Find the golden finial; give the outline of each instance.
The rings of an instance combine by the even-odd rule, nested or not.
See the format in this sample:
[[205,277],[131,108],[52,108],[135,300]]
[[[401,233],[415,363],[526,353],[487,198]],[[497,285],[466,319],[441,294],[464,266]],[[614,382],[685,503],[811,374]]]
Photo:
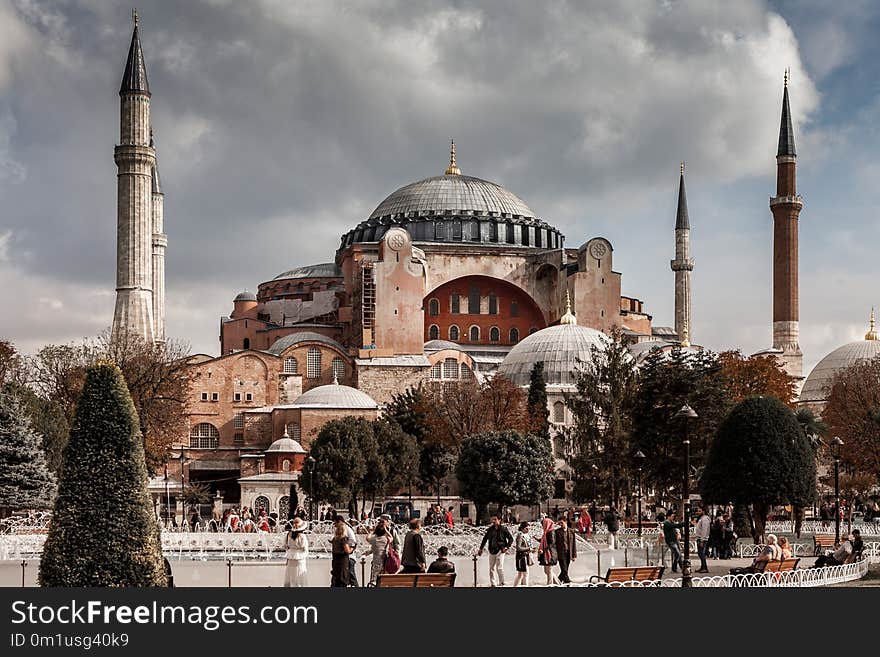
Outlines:
[[445,175],[461,175],[461,172],[459,168],[456,163],[455,156],[455,149],[454,140],[451,140],[450,157],[450,162],[445,172]]
[[290,437],[289,435],[287,423],[284,427],[284,432],[282,437],[286,439]]
[[784,87],[787,88],[789,83],[790,75],[790,68],[787,67],[785,70],[784,77]]
[[682,175],[683,177],[685,170],[685,163],[686,162],[682,161],[680,163],[680,175]]
[[875,319],[874,308],[872,307],[869,324],[869,331],[865,336],[865,340],[876,341],[880,340],[880,337],[875,329]]
[[565,314],[561,317],[560,322],[561,325],[575,325],[577,324],[575,315],[571,313],[571,305],[570,296],[567,290],[566,293],[566,310]]
[[135,27],[139,26],[138,25],[139,20],[138,13],[136,8],[132,8],[132,19]]

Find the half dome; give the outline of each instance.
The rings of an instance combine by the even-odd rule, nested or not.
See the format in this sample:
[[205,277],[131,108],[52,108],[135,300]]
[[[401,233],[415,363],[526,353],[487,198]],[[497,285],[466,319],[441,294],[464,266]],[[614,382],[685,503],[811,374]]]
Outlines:
[[603,333],[597,330],[572,324],[562,324],[543,329],[530,335],[514,346],[499,366],[498,372],[520,387],[529,384],[532,367],[539,362],[544,362],[544,376],[547,384],[572,385],[576,384],[576,371],[581,364],[588,364],[592,362],[592,347],[604,348],[610,339]]
[[306,452],[300,443],[288,437],[284,437],[274,441],[266,451],[267,452],[296,453],[306,453]]
[[359,409],[378,409],[378,403],[365,393],[355,388],[335,383],[313,388],[300,396],[293,403],[293,408]]

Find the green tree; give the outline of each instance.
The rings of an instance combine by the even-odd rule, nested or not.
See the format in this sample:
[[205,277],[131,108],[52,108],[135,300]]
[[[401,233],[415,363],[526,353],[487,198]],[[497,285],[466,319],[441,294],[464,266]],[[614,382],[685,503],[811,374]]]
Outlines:
[[409,388],[403,392],[393,395],[391,402],[387,405],[383,415],[385,419],[395,423],[407,434],[411,436],[420,444],[428,434],[429,430],[428,417],[425,395],[421,386]]
[[455,467],[457,460],[457,448],[441,443],[425,442],[419,451],[418,472],[421,486],[435,494],[439,499],[442,483]]
[[538,362],[533,365],[530,375],[530,380],[527,403],[527,413],[529,417],[533,433],[544,436],[549,440],[549,412],[543,362]]
[[87,586],[128,586],[139,587],[162,586],[166,584],[159,531],[147,487],[147,472],[137,413],[120,370],[115,365],[101,364],[88,369],[66,448],[56,502],[40,565],[39,580],[42,586],[82,587]]
[[477,508],[477,522],[485,522],[489,504],[494,503],[503,505],[536,504],[550,496],[553,488],[552,457],[548,441],[543,437],[532,435],[523,435],[514,431],[481,433],[467,438],[462,442],[456,468],[456,474],[460,484],[462,495],[473,500]]
[[8,384],[8,390],[16,396],[24,406],[32,427],[35,432],[42,437],[42,446],[48,466],[51,472],[57,475],[61,466],[64,448],[67,442],[69,434],[69,425],[63,410],[60,405],[52,401],[41,397],[25,386],[17,384]]
[[705,464],[710,442],[732,405],[724,381],[720,366],[715,355],[708,351],[692,352],[676,346],[670,351],[652,350],[639,369],[639,386],[632,412],[632,451],[641,450],[646,456],[644,467],[644,482],[655,489],[660,503],[680,496],[684,458],[683,442],[685,427],[682,421],[674,416],[686,402],[696,411],[699,417],[689,422],[687,428],[691,446],[691,463],[693,471],[701,472]]
[[753,397],[745,400],[735,406],[720,427],[712,444],[699,486],[701,495],[705,502],[723,504],[729,503],[750,505],[754,539],[756,543],[762,541],[768,513],[771,505],[781,504],[806,505],[816,496],[816,469],[813,451],[798,422],[794,412],[777,399],[768,397]]
[[368,442],[368,436],[374,440],[371,422],[362,418],[347,417],[328,422],[321,429],[311,447],[309,454],[315,461],[313,478],[307,469],[302,472],[303,490],[314,491],[315,501],[348,504],[355,499],[361,489],[367,465],[361,446]]
[[386,469],[386,475],[384,483],[384,494],[394,495],[417,479],[418,475],[419,455],[420,451],[415,438],[402,430],[398,425],[383,418],[373,422],[374,433],[378,444],[379,456]]
[[24,407],[16,395],[4,389],[0,391],[0,517],[6,517],[11,510],[32,509],[46,509],[51,507],[55,486],[55,479],[48,467],[41,444],[41,438],[32,428]]
[[614,330],[610,341],[603,346],[591,345],[591,362],[579,364],[576,375],[576,392],[565,397],[573,418],[572,425],[564,432],[575,477],[574,498],[585,499],[587,490],[593,493],[594,472],[593,465],[598,466],[597,483],[601,483],[611,502],[617,504],[618,496],[629,490],[630,437],[632,429],[632,410],[638,388],[638,378],[634,360],[629,352],[626,339],[619,330]]

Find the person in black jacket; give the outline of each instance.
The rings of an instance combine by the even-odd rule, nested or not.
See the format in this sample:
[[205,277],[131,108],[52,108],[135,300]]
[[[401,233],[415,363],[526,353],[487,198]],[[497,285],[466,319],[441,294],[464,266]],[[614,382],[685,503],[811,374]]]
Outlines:
[[561,583],[567,583],[571,582],[568,572],[570,562],[575,560],[577,556],[576,541],[576,534],[574,530],[569,528],[565,518],[561,517],[559,521],[559,525],[554,534],[557,553],[558,564],[560,568],[560,572],[559,579]]
[[617,538],[617,534],[619,530],[619,522],[621,517],[615,506],[612,503],[604,515],[604,521],[607,528],[608,536],[607,540],[609,549],[616,549],[619,547]]
[[425,572],[426,568],[426,560],[424,548],[424,540],[420,534],[421,524],[419,518],[411,519],[409,524],[410,528],[404,539],[403,551],[401,557],[402,573],[418,573]]
[[505,585],[503,569],[505,555],[513,543],[513,538],[510,532],[501,522],[500,518],[497,514],[492,516],[490,525],[486,531],[477,554],[481,556],[487,544],[489,549],[489,574],[490,586],[496,587],[496,571],[500,587]]
[[437,552],[438,558],[429,565],[427,572],[430,573],[434,573],[447,574],[455,572],[455,564],[448,560],[448,548],[444,546],[439,547]]

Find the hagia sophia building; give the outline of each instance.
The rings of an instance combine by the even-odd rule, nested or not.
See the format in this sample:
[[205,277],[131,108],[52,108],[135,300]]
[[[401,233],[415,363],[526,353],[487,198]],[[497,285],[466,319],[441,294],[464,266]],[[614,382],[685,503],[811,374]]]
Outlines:
[[[561,232],[505,187],[462,172],[453,143],[443,172],[399,187],[343,236],[329,262],[294,267],[235,296],[229,316],[220,318],[220,356],[193,356],[189,436],[183,436],[168,466],[172,493],[179,493],[184,482],[204,482],[217,496],[214,505],[235,503],[287,514],[290,484],[298,480],[308,447],[324,422],[345,416],[378,417],[393,395],[413,386],[503,375],[526,386],[533,363],[544,362],[553,433],[568,420],[563,394],[573,389],[576,361],[590,361],[590,345],[602,345],[608,332],[617,327],[631,339],[633,356],[639,361],[653,347],[691,346],[690,228],[682,164],[674,232],[675,327],[655,327],[641,300],[621,295],[621,273],[613,269],[613,244],[599,235],[569,249]],[[151,96],[136,20],[121,88],[121,140],[114,153],[118,168],[117,299],[112,330],[134,332],[149,340],[164,341],[164,205],[150,120]],[[778,189],[770,204],[774,219],[773,346],[764,352],[777,354],[789,372],[801,378],[797,298],[797,227],[802,202],[795,189],[796,159],[786,80],[778,154]],[[563,500],[569,475],[562,451],[557,450],[557,497]],[[157,500],[166,492],[164,478],[150,483]],[[461,503],[461,516],[471,512]]]

